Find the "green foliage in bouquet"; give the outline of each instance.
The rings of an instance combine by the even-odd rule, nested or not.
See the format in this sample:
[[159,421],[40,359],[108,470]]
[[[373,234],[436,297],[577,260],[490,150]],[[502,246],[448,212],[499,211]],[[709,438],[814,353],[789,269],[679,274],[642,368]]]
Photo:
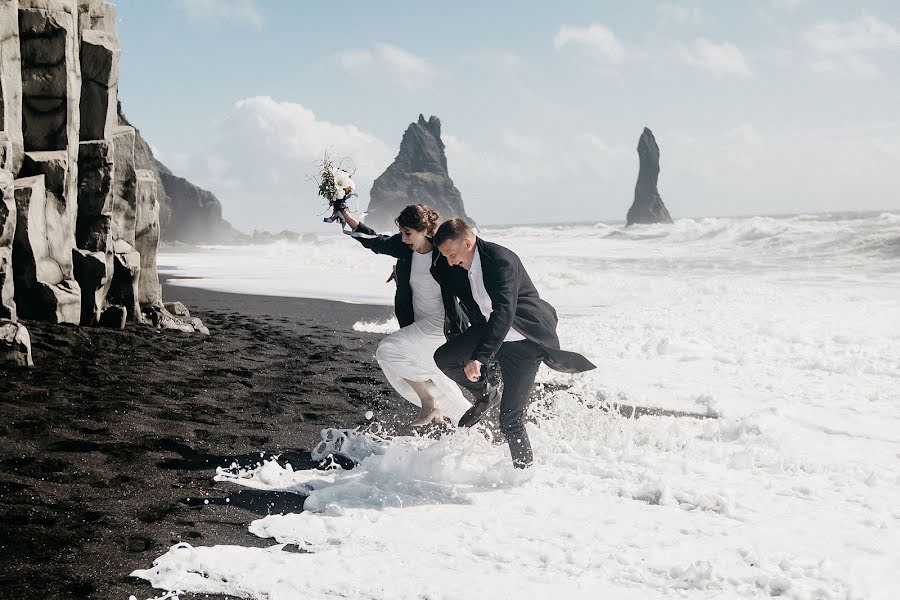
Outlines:
[[330,202],[334,200],[338,193],[337,187],[335,181],[334,172],[331,159],[327,152],[322,159],[322,167],[321,171],[318,194]]

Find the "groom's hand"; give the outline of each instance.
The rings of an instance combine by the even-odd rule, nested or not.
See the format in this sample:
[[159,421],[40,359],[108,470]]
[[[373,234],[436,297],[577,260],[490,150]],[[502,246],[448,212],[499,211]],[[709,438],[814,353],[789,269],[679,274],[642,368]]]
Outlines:
[[480,361],[475,360],[471,360],[466,363],[464,368],[464,372],[468,379],[473,382],[477,381],[480,377],[482,364]]

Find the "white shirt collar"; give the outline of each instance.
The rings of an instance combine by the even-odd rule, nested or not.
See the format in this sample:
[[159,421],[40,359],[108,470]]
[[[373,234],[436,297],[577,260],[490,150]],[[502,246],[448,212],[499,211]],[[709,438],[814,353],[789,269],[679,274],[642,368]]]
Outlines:
[[471,266],[470,265],[469,273],[481,273],[482,267],[481,263],[480,254],[476,246],[475,250]]

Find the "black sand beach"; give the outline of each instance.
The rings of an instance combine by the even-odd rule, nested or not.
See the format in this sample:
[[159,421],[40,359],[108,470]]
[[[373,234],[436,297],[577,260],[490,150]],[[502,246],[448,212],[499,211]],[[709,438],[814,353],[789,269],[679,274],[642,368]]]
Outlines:
[[298,509],[303,500],[295,495],[264,494],[212,481],[216,466],[260,461],[260,453],[279,453],[295,467],[313,467],[309,454],[324,427],[361,425],[366,410],[373,409],[383,421],[408,422],[413,412],[389,387],[371,356],[380,334],[357,333],[350,328],[355,321],[388,318],[392,308],[313,300],[236,295],[169,286],[165,290],[166,300],[180,300],[211,329],[210,337],[131,325],[123,331],[26,322],[32,336],[35,369],[0,368],[0,598],[148,598],[158,594],[144,582],[128,576],[132,570],[147,567],[174,543],[270,545],[247,532],[248,523],[260,515]]

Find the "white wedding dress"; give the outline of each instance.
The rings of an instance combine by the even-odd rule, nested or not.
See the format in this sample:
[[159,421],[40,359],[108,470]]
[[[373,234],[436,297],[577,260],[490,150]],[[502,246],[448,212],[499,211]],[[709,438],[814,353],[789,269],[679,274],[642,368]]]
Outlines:
[[446,340],[443,332],[444,312],[440,286],[434,279],[430,272],[432,254],[413,252],[410,278],[413,300],[414,322],[383,339],[378,346],[375,357],[390,384],[407,400],[417,406],[422,406],[419,397],[406,380],[417,382],[433,381],[434,387],[431,391],[444,416],[450,418],[455,424],[471,405],[454,382],[441,372],[434,362],[433,354]]

